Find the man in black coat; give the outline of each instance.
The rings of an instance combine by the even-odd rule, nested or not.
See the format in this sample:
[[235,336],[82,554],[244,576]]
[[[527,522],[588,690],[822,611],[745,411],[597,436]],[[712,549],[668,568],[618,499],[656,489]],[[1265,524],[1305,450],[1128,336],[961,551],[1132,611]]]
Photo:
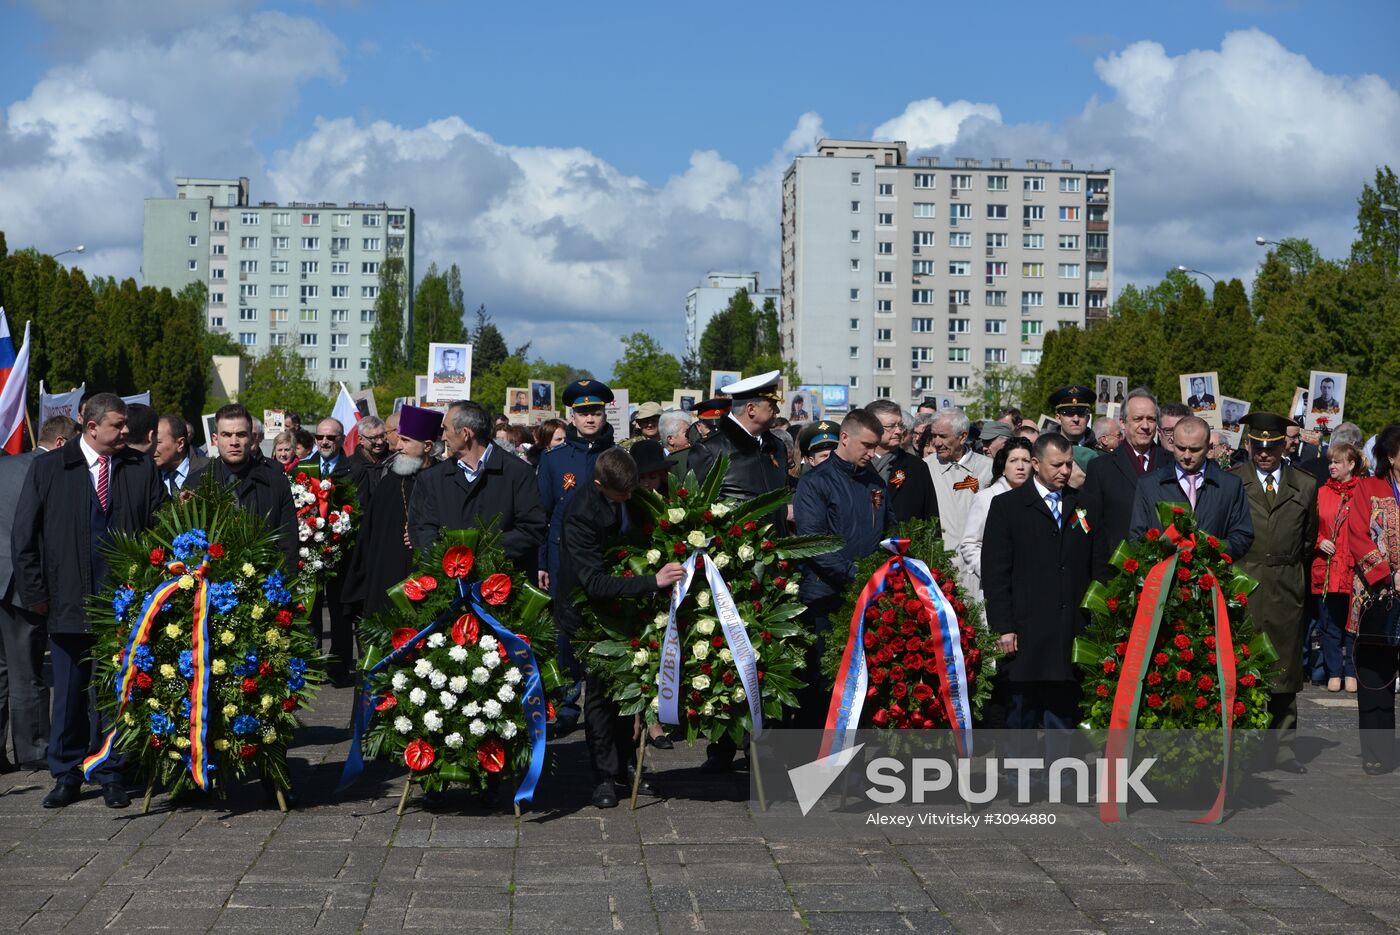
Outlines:
[[[153,459],[126,447],[126,406],[120,396],[99,392],[82,404],[82,433],[77,441],[36,457],[28,471],[16,510],[11,540],[14,563],[16,603],[47,619],[53,691],[48,763],[56,785],[43,801],[46,808],[61,808],[77,800],[83,780],[81,762],[94,748],[104,729],[96,710],[91,657],[94,641],[84,603],[103,587],[108,569],[102,550],[114,533],[137,534],[151,527],[164,494]],[[108,807],[124,808],[130,803],[121,781],[119,758],[111,758],[94,773]]]
[[282,553],[286,573],[289,579],[297,574],[299,549],[296,512],[287,476],[280,465],[264,457],[253,444],[251,415],[242,404],[232,403],[222,407],[215,413],[214,424],[220,455],[187,481],[186,488],[198,487],[206,473],[211,472],[215,481],[221,485],[232,486],[239,507],[262,518],[276,536],[278,550]]
[[[719,421],[719,429],[692,446],[688,464],[702,483],[721,455],[727,455],[729,462],[718,498],[745,501],[787,485],[788,454],[785,446],[772,435],[769,429],[778,415],[782,399],[778,391],[781,371],[774,371],[731,384],[722,389],[734,398],[729,415]],[[780,536],[787,533],[786,511],[777,511],[768,518]]]
[[1094,576],[1105,583],[1117,573],[1108,563],[1118,545],[1127,539],[1137,487],[1141,478],[1171,464],[1173,459],[1168,451],[1156,444],[1158,408],[1155,398],[1145,388],[1132,391],[1125,403],[1121,420],[1125,431],[1125,441],[1112,452],[1089,462],[1085,469],[1086,477],[1079,500],[1087,512],[1090,525]]
[[442,530],[475,528],[480,524],[496,523],[503,534],[503,549],[517,569],[533,579],[539,550],[549,528],[541,503],[534,474],[528,463],[497,448],[492,442],[492,420],[484,408],[473,401],[458,401],[451,405],[443,422],[443,436],[447,459],[420,473],[410,501],[409,532],[415,549],[429,549]]
[[357,473],[361,487],[359,492],[361,511],[367,510],[375,489],[384,476],[391,453],[389,445],[389,430],[384,420],[372,415],[366,415],[357,422],[358,444],[348,460],[349,469]]
[[929,469],[923,459],[906,450],[902,446],[907,427],[902,408],[894,401],[881,399],[870,403],[864,408],[879,420],[881,431],[878,449],[870,465],[888,485],[888,491],[895,522],[901,523],[911,519],[929,520],[939,517],[937,496]]
[[[589,600],[610,602],[669,588],[684,575],[682,565],[673,561],[661,567],[655,575],[609,576],[603,556],[611,538],[627,533],[632,524],[640,521],[640,515],[629,510],[629,501],[638,484],[638,469],[630,454],[618,446],[600,452],[594,463],[592,479],[567,505],[564,517],[561,554],[553,606],[555,622],[561,635],[572,640],[582,621],[574,593],[580,589]],[[616,785],[627,783],[636,748],[632,717],[619,717],[617,704],[608,698],[602,681],[592,674],[586,676],[583,716],[594,776],[593,804],[601,809],[617,806]]]
[[1010,657],[999,663],[1008,673],[1012,697],[1006,721],[1009,728],[1027,730],[1069,730],[1077,723],[1080,695],[1071,658],[1072,642],[1086,621],[1079,605],[1090,581],[1091,551],[1089,536],[1084,529],[1077,493],[1067,485],[1074,464],[1069,440],[1056,432],[1040,435],[1033,448],[1033,473],[1029,482],[992,500],[984,534],[981,571],[988,625],[999,635],[998,649]]

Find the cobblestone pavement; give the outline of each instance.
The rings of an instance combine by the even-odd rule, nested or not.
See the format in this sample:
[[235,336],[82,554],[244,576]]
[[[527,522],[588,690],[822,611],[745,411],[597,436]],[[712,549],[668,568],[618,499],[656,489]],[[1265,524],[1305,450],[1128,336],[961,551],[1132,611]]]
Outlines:
[[[648,755],[669,797],[605,812],[590,808],[588,783],[545,776],[539,801],[518,820],[453,793],[445,810],[430,814],[416,798],[404,816],[394,814],[404,770],[374,763],[349,795],[332,794],[348,742],[349,691],[326,691],[293,750],[292,771],[303,805],[287,815],[265,806],[255,783],[233,791],[228,800],[171,804],[158,797],[150,814],[106,810],[95,790],[69,809],[45,812],[39,805],[50,784],[45,773],[0,776],[0,929],[15,931],[294,931],[735,932],[1179,932],[1382,931],[1400,927],[1400,777],[1365,778],[1353,762],[1324,773],[1326,793],[1348,808],[1349,822],[1322,822],[1298,810],[1234,816],[1220,827],[1099,825],[1088,809],[1060,826],[1009,833],[876,829],[860,834],[791,834],[754,815],[745,773],[713,778],[696,772],[704,752],[683,746]],[[1353,732],[1353,699],[1310,689],[1300,703],[1304,726],[1317,731]],[[577,734],[555,745],[554,776],[586,777],[584,743]],[[1313,750],[1309,781],[1317,782],[1321,750]],[[1287,801],[1290,779],[1277,782],[1278,796]]]

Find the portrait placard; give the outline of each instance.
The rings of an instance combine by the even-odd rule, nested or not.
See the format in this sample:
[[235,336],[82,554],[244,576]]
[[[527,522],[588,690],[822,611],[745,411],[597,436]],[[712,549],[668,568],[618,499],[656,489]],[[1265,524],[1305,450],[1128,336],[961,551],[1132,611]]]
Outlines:
[[1330,432],[1344,420],[1347,374],[1339,372],[1311,371],[1309,378],[1310,401],[1306,408],[1304,427],[1311,430]]
[[1181,401],[1190,408],[1193,414],[1201,418],[1214,428],[1221,428],[1221,417],[1218,399],[1218,376],[1216,372],[1201,372],[1180,375]]
[[472,344],[429,343],[429,373],[427,379],[427,399],[432,402],[449,402],[470,398],[472,349]]

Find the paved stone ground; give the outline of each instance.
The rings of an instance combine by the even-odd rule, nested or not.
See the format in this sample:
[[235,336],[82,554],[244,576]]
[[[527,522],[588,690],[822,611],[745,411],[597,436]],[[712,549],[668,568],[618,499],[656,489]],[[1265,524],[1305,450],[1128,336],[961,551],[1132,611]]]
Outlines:
[[[60,813],[39,808],[49,777],[25,772],[0,779],[0,929],[14,931],[293,931],[734,932],[1189,932],[1387,931],[1400,926],[1400,777],[1364,778],[1354,762],[1325,763],[1329,741],[1313,742],[1310,782],[1346,809],[1347,820],[1329,821],[1302,808],[1246,810],[1215,829],[1175,824],[1100,826],[1089,809],[1075,809],[1059,827],[1009,832],[905,829],[831,833],[822,821],[800,826],[754,815],[744,773],[713,779],[696,773],[703,751],[683,747],[649,756],[672,797],[603,813],[588,806],[588,783],[564,781],[587,773],[581,735],[557,744],[553,778],[546,776],[539,802],[518,821],[508,812],[488,812],[455,793],[449,810],[431,815],[415,800],[403,818],[394,814],[403,771],[373,764],[350,797],[331,794],[348,742],[349,691],[327,691],[303,732],[291,765],[304,805],[286,816],[263,806],[256,785],[236,790],[227,801],[171,806],[160,798],[149,815],[106,810],[95,793]],[[1320,732],[1355,733],[1352,699],[1310,690],[1301,702],[1304,726]],[[1291,797],[1286,779],[1275,785],[1280,802]]]

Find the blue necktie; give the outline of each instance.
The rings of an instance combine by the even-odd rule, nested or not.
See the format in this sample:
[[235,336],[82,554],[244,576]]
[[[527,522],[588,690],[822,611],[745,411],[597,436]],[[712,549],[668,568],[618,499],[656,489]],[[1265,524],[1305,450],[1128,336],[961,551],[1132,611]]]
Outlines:
[[1051,492],[1046,495],[1045,499],[1058,528],[1062,523],[1062,519],[1060,505],[1061,494],[1058,492]]

